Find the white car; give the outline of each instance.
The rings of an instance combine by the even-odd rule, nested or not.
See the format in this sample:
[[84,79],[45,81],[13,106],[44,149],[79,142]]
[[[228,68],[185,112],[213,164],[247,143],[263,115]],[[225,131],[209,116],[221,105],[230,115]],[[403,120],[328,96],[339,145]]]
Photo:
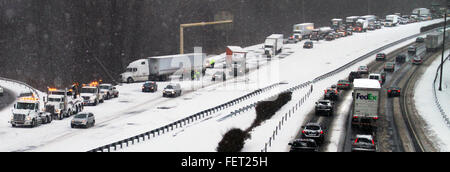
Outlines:
[[0,96],[3,96],[4,95],[4,91],[3,87],[0,86]]
[[377,74],[373,73],[369,75],[368,78],[369,79],[371,79],[378,80],[381,85],[383,84],[383,80],[381,74]]
[[361,74],[368,74],[369,72],[369,70],[367,66],[360,66],[357,71]]

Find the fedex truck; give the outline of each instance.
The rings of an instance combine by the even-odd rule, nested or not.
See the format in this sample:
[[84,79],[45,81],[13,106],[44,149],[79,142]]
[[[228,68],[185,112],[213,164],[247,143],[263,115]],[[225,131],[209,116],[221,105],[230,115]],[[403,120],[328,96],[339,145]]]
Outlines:
[[376,80],[368,79],[355,79],[354,82],[353,100],[352,119],[352,126],[360,126],[358,127],[367,126],[372,128],[376,127],[376,122],[379,117],[379,113],[380,95],[381,87],[380,83]]

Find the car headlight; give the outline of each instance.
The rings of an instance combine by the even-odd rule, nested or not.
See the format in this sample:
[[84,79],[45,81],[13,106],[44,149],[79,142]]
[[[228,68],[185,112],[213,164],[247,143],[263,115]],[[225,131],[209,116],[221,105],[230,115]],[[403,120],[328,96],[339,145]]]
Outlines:
[[31,121],[32,119],[29,115],[26,119],[27,121]]
[[95,98],[95,96],[93,96],[89,98],[91,99],[89,100],[94,100]]

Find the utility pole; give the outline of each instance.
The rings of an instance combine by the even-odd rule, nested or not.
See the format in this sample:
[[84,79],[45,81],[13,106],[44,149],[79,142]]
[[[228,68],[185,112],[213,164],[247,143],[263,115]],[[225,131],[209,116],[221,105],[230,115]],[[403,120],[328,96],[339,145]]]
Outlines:
[[371,14],[370,5],[370,0],[367,0],[367,11],[368,9],[367,15],[370,15]]
[[304,6],[304,1],[306,0],[302,0],[302,11],[303,23],[306,23],[305,13],[304,9],[305,11]]
[[226,20],[222,21],[206,22],[195,23],[181,24],[180,27],[180,54],[184,54],[184,28],[190,27],[194,27],[210,25],[224,24],[228,23],[232,23],[234,21],[230,20]]
[[442,91],[442,82],[443,76],[444,60],[445,44],[446,33],[447,17],[447,9],[444,16],[445,25],[444,23],[443,38],[443,45],[441,61],[441,65],[440,78],[439,91]]

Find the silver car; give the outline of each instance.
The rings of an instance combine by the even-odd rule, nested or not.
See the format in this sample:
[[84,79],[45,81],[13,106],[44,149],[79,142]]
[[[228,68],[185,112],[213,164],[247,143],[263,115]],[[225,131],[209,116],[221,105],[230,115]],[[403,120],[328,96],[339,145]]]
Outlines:
[[163,97],[176,97],[181,96],[182,92],[180,84],[176,83],[171,83],[165,87],[163,91]]
[[117,98],[119,95],[119,91],[111,84],[101,84],[100,86],[99,84],[100,91],[103,95],[105,100],[108,100],[112,98]]
[[87,112],[83,112],[78,114],[71,120],[71,128],[82,127],[86,128],[93,127],[95,124],[95,118],[93,113]]

